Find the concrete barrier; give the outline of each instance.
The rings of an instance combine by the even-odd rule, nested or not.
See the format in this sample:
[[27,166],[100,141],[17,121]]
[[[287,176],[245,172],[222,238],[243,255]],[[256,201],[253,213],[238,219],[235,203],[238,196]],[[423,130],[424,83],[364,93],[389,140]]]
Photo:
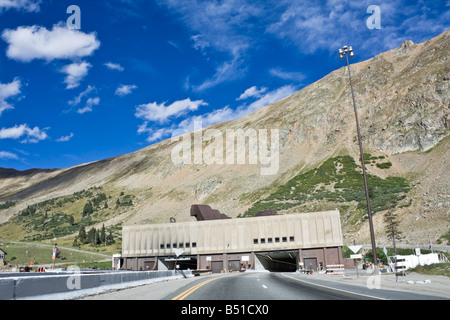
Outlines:
[[14,293],[15,279],[9,278],[4,278],[0,279],[0,300],[9,300],[14,298]]
[[[25,276],[7,277],[0,278],[0,300],[23,299],[39,299],[40,296],[44,296],[61,294],[72,293],[70,296],[75,297],[77,292],[83,292],[88,294],[89,289],[100,289],[103,287],[125,284],[132,285],[133,283],[156,279],[181,277],[180,273],[175,273],[175,271],[118,271],[110,272],[89,274],[77,273],[69,273],[54,275]],[[192,271],[183,271],[185,275],[192,276]]]

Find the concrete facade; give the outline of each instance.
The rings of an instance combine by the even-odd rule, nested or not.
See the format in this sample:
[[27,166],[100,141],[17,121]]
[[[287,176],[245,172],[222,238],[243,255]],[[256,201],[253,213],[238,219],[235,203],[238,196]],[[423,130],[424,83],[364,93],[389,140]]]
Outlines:
[[[122,232],[122,268],[133,270],[161,270],[175,268],[175,263],[182,268],[211,270],[213,272],[222,272],[243,269],[296,269],[300,266],[307,269],[316,270],[328,264],[336,264],[343,263],[341,248],[343,244],[339,213],[337,210],[321,212],[263,216],[248,218],[208,220],[202,221],[132,226],[124,226]],[[176,257],[175,252],[181,252],[181,256]]]

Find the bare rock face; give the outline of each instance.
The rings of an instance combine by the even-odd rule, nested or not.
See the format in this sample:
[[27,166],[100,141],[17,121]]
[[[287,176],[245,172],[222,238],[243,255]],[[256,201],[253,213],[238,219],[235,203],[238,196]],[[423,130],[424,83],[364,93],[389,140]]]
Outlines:
[[[21,174],[6,170],[0,170],[0,201],[12,200],[20,202],[14,207],[0,211],[0,222],[4,222],[28,205],[95,186],[104,186],[111,190],[131,190],[136,197],[126,214],[114,218],[114,223],[166,222],[172,216],[178,221],[189,221],[189,207],[196,203],[208,204],[231,217],[236,217],[258,200],[270,194],[273,190],[304,170],[316,167],[330,157],[347,154],[357,159],[359,155],[352,101],[346,67],[342,67],[291,96],[234,121],[210,127],[224,133],[228,129],[279,129],[279,168],[274,175],[260,175],[261,164],[175,164],[170,157],[175,143],[169,139],[129,154],[61,170],[33,171]],[[410,178],[414,188],[409,196],[412,200],[411,210],[403,210],[408,228],[413,228],[415,220],[406,217],[421,215],[411,211],[426,206],[428,216],[433,216],[434,222],[448,220],[448,198],[431,196],[439,200],[433,208],[427,204],[438,201],[428,200],[431,194],[449,194],[448,182],[434,181],[450,171],[447,148],[435,148],[441,142],[448,146],[450,106],[450,30],[419,45],[407,40],[398,48],[382,53],[371,59],[350,65],[364,148],[366,152],[390,157],[392,168],[384,170],[368,166],[369,173],[381,176],[398,175]],[[421,228],[432,228],[426,222]],[[449,228],[448,222],[442,228]]]

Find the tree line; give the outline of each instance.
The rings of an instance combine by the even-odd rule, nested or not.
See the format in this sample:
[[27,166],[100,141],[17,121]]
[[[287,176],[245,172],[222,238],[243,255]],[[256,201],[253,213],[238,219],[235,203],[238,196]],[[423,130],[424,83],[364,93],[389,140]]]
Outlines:
[[107,234],[106,228],[105,228],[104,223],[101,229],[97,229],[93,226],[87,233],[84,226],[81,227],[77,237],[75,237],[73,244],[74,246],[78,246],[82,244],[101,245],[101,244],[108,245],[115,243],[114,237],[111,231]]

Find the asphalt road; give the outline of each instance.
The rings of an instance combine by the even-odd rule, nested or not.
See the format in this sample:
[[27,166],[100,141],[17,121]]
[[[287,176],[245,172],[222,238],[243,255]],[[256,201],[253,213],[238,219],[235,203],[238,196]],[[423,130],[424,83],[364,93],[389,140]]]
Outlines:
[[298,281],[292,278],[286,277],[279,273],[246,273],[238,274],[224,275],[212,278],[199,283],[197,287],[192,286],[172,297],[171,295],[165,297],[174,300],[273,300],[322,300],[351,299],[355,297],[341,292],[330,291],[322,288],[316,288],[304,283]]
[[227,300],[242,301],[265,300],[367,300],[378,299],[399,300],[434,299],[435,297],[394,290],[372,290],[364,287],[333,283],[329,281],[315,281],[305,280],[304,276],[294,273],[244,272],[246,273],[218,274],[159,282],[128,289],[110,292],[83,298],[89,300],[182,300],[186,301],[197,300]]

